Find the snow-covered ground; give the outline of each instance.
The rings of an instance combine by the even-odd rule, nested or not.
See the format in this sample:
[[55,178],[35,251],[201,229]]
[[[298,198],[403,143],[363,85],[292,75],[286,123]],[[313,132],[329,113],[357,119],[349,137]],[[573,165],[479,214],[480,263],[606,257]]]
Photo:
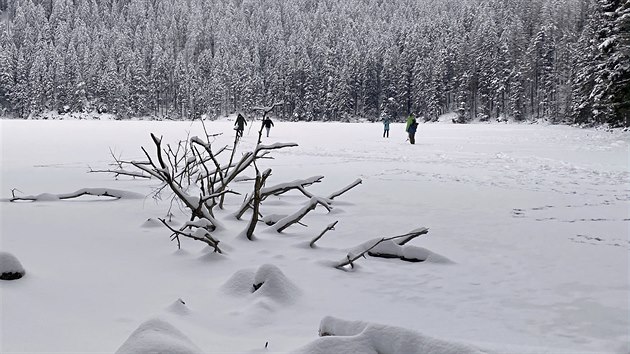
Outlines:
[[[254,243],[237,237],[249,222],[231,217],[243,196],[231,196],[217,217],[228,229],[214,234],[227,252],[223,255],[213,254],[199,242],[184,240],[179,251],[168,230],[147,219],[166,216],[169,199],[133,198],[106,201],[98,197],[14,203],[7,202],[14,187],[16,195],[63,194],[89,187],[110,188],[148,195],[157,187],[156,181],[115,178],[108,174],[86,173],[88,167],[104,169],[111,160],[109,149],[126,159],[144,159],[140,145],[151,150],[150,131],[171,142],[203,133],[199,122],[101,121],[25,121],[1,120],[0,250],[16,256],[27,273],[21,280],[0,281],[1,303],[0,352],[141,352],[155,345],[170,352],[297,352],[301,353],[378,352],[406,353],[413,347],[436,353],[491,351],[498,353],[628,352],[630,322],[628,258],[629,254],[630,196],[628,133],[555,126],[487,124],[464,125],[420,124],[416,146],[406,143],[402,124],[393,124],[390,139],[382,139],[382,124],[304,123],[277,122],[265,142],[296,142],[300,146],[272,152],[275,159],[261,161],[262,168],[274,168],[269,185],[320,175],[326,177],[308,190],[323,197],[361,177],[363,183],[335,200],[331,213],[319,207],[303,220],[309,227],[293,226],[279,234],[259,225]],[[418,263],[370,257],[360,259],[352,272],[330,267],[351,249],[373,238],[402,234],[426,226],[430,232],[409,243],[437,256]],[[296,192],[265,200],[264,210],[289,213],[308,201]],[[217,138],[216,147],[231,143],[233,121],[209,122],[210,132],[226,134]],[[340,222],[311,249],[304,245],[334,220]],[[247,126],[240,150],[253,147],[257,134]],[[251,189],[251,182],[239,182],[232,187],[244,193]],[[186,217],[175,207],[175,221],[184,222]],[[251,287],[262,279],[265,284],[255,293]],[[318,331],[334,335],[318,339]]]

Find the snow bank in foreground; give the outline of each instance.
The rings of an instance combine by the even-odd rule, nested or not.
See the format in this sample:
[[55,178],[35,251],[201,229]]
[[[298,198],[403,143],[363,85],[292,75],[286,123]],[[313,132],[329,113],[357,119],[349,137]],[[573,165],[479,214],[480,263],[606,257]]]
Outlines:
[[0,279],[5,280],[13,280],[21,278],[25,273],[25,271],[22,265],[17,258],[13,254],[6,252],[0,252]]
[[357,321],[348,321],[328,316],[321,320],[319,332],[322,337],[295,351],[294,354],[343,353],[351,353],[374,354],[382,353],[395,354],[423,354],[427,353],[438,354],[460,354],[489,353],[474,347],[429,337],[417,332],[402,328]]
[[158,354],[200,354],[201,350],[194,344],[181,332],[169,323],[159,319],[150,319],[139,326],[130,336],[116,352],[116,354],[141,354],[145,353]]

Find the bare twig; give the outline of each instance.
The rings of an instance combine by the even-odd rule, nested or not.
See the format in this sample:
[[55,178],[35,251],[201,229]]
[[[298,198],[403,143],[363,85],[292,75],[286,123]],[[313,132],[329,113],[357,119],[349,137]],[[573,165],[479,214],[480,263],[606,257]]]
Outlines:
[[335,225],[339,222],[338,221],[334,221],[336,222],[330,224],[316,237],[309,243],[309,245],[312,249],[313,248],[315,247],[315,244],[327,231],[334,230]]
[[429,233],[428,228],[423,227],[418,229],[417,229],[409,233],[408,232],[408,237],[401,240],[396,243],[401,246],[404,245],[410,241],[417,237]]
[[[159,219],[168,229],[172,231],[174,236],[176,235],[178,240],[179,241],[178,236],[182,236],[186,237],[203,242],[214,248],[214,252],[222,253],[222,252],[218,245],[219,241],[213,238],[207,230],[200,228],[201,232],[205,235],[203,237],[197,236],[192,233],[188,233],[177,230],[173,228],[167,223],[165,219],[159,217]],[[173,237],[174,240],[176,237]]]
[[87,173],[110,173],[114,174],[115,179],[116,178],[120,175],[122,175],[134,177],[150,179],[153,178],[149,175],[146,175],[140,172],[128,171],[123,169],[115,170],[95,170],[90,167],[90,169]]
[[324,206],[329,212],[332,208],[327,201],[321,198],[313,197],[306,206],[302,208],[293,214],[286,217],[280,220],[273,226],[277,232],[281,232],[293,224],[298,222],[307,214],[311,211],[315,209],[318,204]]
[[362,181],[361,179],[357,179],[349,185],[340,190],[333,193],[329,196],[328,195],[328,199],[332,200],[337,197],[341,195],[358,185],[362,183]]

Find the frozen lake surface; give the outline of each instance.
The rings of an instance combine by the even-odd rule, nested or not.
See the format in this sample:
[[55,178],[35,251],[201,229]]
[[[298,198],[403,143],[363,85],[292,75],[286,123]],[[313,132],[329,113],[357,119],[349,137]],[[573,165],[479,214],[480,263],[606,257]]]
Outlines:
[[[213,234],[225,245],[225,255],[214,254],[194,240],[183,240],[180,251],[166,228],[147,221],[168,214],[170,197],[108,200],[92,197],[55,201],[8,203],[13,188],[16,195],[61,194],[88,187],[110,188],[148,195],[160,185],[155,180],[140,180],[86,171],[109,167],[110,151],[126,160],[144,159],[140,146],[154,152],[149,133],[163,134],[165,143],[204,133],[199,122],[101,121],[1,121],[0,250],[17,256],[27,273],[23,279],[1,282],[1,352],[116,352],[141,324],[158,334],[174,326],[183,335],[181,345],[192,352],[266,352],[288,352],[317,353],[309,343],[316,341],[320,321],[328,316],[403,328],[446,341],[497,352],[618,352],[627,351],[630,322],[628,261],[630,213],[629,133],[558,126],[479,124],[468,125],[420,124],[415,146],[405,142],[404,125],[393,123],[389,139],[383,139],[381,123],[305,123],[277,122],[263,143],[294,142],[300,146],[271,152],[274,159],[262,160],[260,168],[273,168],[270,185],[323,174],[323,181],[307,189],[323,197],[361,177],[362,184],[335,200],[331,213],[319,207],[302,221],[309,227],[294,226],[279,234],[258,226],[254,243],[236,237],[248,224],[249,215],[239,222],[231,216],[244,196],[229,196],[224,210],[215,211],[226,230]],[[372,238],[403,234],[422,226],[431,231],[411,242],[451,262],[408,262],[370,257],[357,261],[358,268],[346,272],[330,267],[330,262],[345,258],[348,250]],[[267,199],[263,205],[268,212],[291,213],[308,201],[297,192]],[[260,271],[277,274],[278,289],[252,293],[238,289],[239,282],[249,282]],[[230,119],[207,123],[209,133],[221,133],[212,146],[230,145],[234,133]],[[239,153],[254,147],[258,121],[239,144]],[[303,245],[336,219],[340,222],[311,249]],[[252,182],[238,182],[231,187],[244,194],[251,190]],[[175,221],[182,223],[188,217],[174,206]]]

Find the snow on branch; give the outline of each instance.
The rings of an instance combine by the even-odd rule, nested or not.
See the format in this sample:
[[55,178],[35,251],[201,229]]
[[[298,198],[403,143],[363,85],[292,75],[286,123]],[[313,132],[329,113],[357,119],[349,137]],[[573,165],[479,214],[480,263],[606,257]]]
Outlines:
[[[428,229],[424,227],[420,227],[405,234],[396,236],[379,238],[367,241],[356,247],[347,254],[346,258],[338,262],[334,267],[338,269],[346,269],[343,267],[350,265],[351,268],[354,268],[354,262],[366,254],[374,256],[378,256],[388,258],[398,258],[411,261],[422,261],[425,259],[413,258],[405,258],[405,254],[400,247],[411,240],[421,235],[428,233]],[[397,243],[393,242],[395,240],[399,240]]]
[[279,106],[284,104],[284,101],[274,102],[271,106],[256,106],[251,108],[254,110],[258,110],[263,111],[264,116],[265,115],[272,111],[276,106]]
[[189,232],[184,232],[185,229],[193,226],[189,223],[185,224],[183,228],[179,230],[175,229],[169,225],[165,219],[159,217],[159,219],[167,228],[173,232],[171,239],[178,241],[178,247],[181,247],[179,236],[181,236],[189,238],[206,243],[208,246],[213,247],[214,251],[218,253],[223,253],[219,247],[219,241],[213,238],[209,231],[204,227],[199,227],[194,229]]
[[328,196],[328,199],[332,200],[337,197],[345,193],[351,189],[362,183],[362,179],[358,179],[356,180],[347,186],[338,191],[335,192]]
[[261,144],[257,146],[256,150],[258,151],[267,150],[272,150],[284,148],[289,147],[296,147],[299,145],[296,143],[273,143],[275,144],[265,145]]
[[309,198],[313,198],[313,195],[307,192],[304,188],[313,184],[321,182],[324,176],[314,176],[306,179],[296,180],[291,182],[278,184],[270,187],[262,188],[260,193],[265,197],[271,195],[275,195],[277,196],[285,193],[291,190],[296,189],[303,193],[303,194]]
[[313,248],[315,247],[315,244],[327,231],[334,230],[334,228],[338,222],[339,221],[335,221],[327,226],[319,235],[312,240],[309,244],[310,247]]
[[317,205],[323,205],[329,212],[332,208],[328,202],[328,201],[322,198],[312,197],[307,205],[302,208],[293,214],[286,217],[280,220],[275,224],[271,227],[278,232],[281,232],[290,226],[298,222],[306,215],[311,211],[315,209]]
[[117,199],[139,199],[144,198],[144,195],[137,193],[121,190],[105,188],[83,188],[71,193],[56,194],[44,193],[37,195],[31,195],[19,197],[14,196],[9,200],[10,202],[25,201],[53,201],[77,198],[86,195],[101,197],[107,197]]
[[[312,198],[316,196],[306,191],[304,187],[320,182],[325,176],[314,176],[306,179],[296,180],[291,182],[278,184],[270,187],[265,187],[260,189],[260,201],[264,201],[269,195],[280,195],[294,189],[298,190],[308,198]],[[246,197],[238,211],[234,215],[236,219],[240,219],[246,211],[252,207],[252,201],[254,198],[253,194],[247,197]]]

